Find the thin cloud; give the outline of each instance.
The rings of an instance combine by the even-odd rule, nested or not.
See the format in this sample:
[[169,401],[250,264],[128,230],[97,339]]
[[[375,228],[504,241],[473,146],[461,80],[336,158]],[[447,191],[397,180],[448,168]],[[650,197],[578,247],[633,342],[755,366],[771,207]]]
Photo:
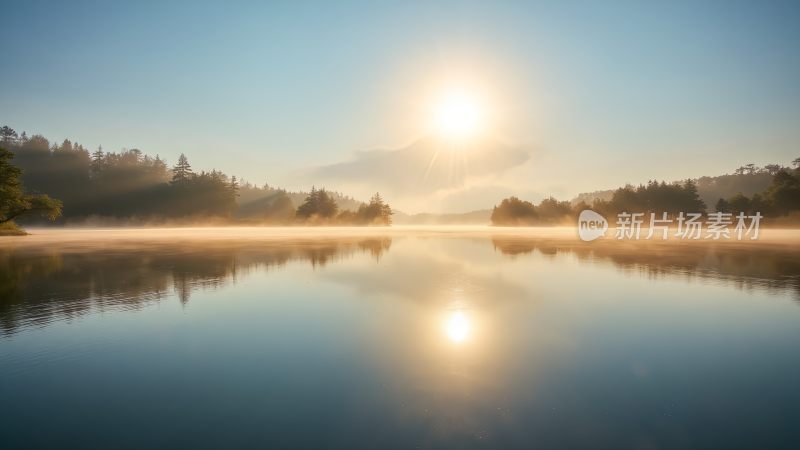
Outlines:
[[434,138],[423,138],[404,148],[389,150],[377,150],[357,152],[352,160],[314,168],[308,173],[309,179],[320,182],[352,186],[368,186],[371,190],[375,190],[401,196],[425,194],[467,186],[472,181],[500,175],[504,172],[525,163],[530,157],[527,151],[492,140],[484,140],[470,144],[460,144],[450,143]]

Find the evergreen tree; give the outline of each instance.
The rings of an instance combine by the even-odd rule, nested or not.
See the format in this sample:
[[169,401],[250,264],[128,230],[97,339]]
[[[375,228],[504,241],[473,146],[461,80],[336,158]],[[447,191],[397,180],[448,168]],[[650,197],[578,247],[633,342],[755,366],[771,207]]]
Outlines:
[[0,141],[3,145],[8,146],[16,142],[18,136],[16,131],[11,128],[7,126],[2,126],[4,127],[0,127]]
[[[69,152],[73,150],[73,146],[72,142],[68,139],[64,139],[64,140],[58,150],[66,152]],[[77,147],[77,142],[76,145]]]
[[91,166],[91,175],[94,177],[98,176],[103,169],[105,158],[105,154],[101,144],[96,151],[92,153]]
[[782,170],[774,176],[772,185],[765,193],[765,197],[776,213],[785,215],[790,212],[800,210],[800,170],[795,170],[793,175],[790,171]]
[[738,193],[727,201],[730,212],[735,214],[741,212],[749,213],[751,204],[750,199],[742,194],[743,193]]
[[239,186],[238,181],[237,183],[237,178],[235,175],[231,177],[231,181],[229,187],[234,196],[238,196]]
[[385,225],[387,226],[391,224],[391,216],[393,213],[389,205],[385,203],[379,193],[375,193],[370,199],[368,204],[360,206],[357,212],[353,215],[343,213],[340,217],[340,221],[345,223],[352,222],[369,225]]
[[692,179],[687,179],[684,184],[683,187],[685,202],[682,206],[688,212],[702,212],[706,210],[706,205],[700,197],[698,191],[696,183]]
[[0,147],[0,224],[8,222],[24,214],[31,213],[37,213],[48,219],[53,220],[61,215],[61,202],[46,195],[28,195],[24,194],[20,180],[22,171],[10,162],[14,155],[9,151]]
[[177,164],[173,167],[173,177],[172,179],[173,183],[184,183],[190,179],[193,175],[192,169],[187,158],[182,152],[178,160]]
[[324,219],[329,219],[335,217],[338,211],[338,205],[331,195],[324,189],[317,190],[314,186],[302,205],[298,209],[296,214],[298,218],[307,219],[317,218]]
[[315,186],[312,186],[312,188],[308,195],[305,199],[303,203],[298,208],[296,213],[297,217],[307,219],[311,217],[315,212],[317,208],[318,195]]

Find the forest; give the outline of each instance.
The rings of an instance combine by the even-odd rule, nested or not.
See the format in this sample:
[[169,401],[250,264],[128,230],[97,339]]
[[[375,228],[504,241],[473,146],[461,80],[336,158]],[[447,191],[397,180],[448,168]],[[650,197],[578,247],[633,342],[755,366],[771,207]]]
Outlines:
[[[55,145],[40,135],[28,136],[5,126],[0,130],[0,227],[14,230],[13,222],[36,224],[53,221],[59,224],[84,224],[113,225],[219,223],[294,225],[341,225],[386,226],[391,224],[394,211],[378,192],[364,203],[337,192],[315,187],[308,192],[292,192],[267,185],[257,186],[216,170],[196,172],[184,153],[172,167],[158,156],[150,156],[137,149],[107,152],[100,147],[91,152],[79,143],[67,140]],[[675,182],[653,181],[637,186],[627,185],[614,190],[582,194],[571,201],[561,201],[549,196],[537,204],[514,197],[504,199],[492,209],[490,219],[492,225],[515,226],[572,224],[581,210],[589,208],[608,216],[624,212],[730,212],[761,213],[767,217],[788,217],[794,222],[800,214],[800,161],[798,157],[789,168],[774,163],[760,167],[750,164],[740,167],[732,174]]]
[[4,125],[0,132],[0,201],[0,223],[39,223],[46,220],[67,224],[153,224],[202,222],[207,223],[242,223],[288,225],[391,225],[392,209],[377,192],[366,204],[339,193],[313,187],[309,193],[290,192],[265,185],[258,187],[216,170],[196,172],[184,153],[171,168],[160,156],[150,156],[137,149],[107,152],[101,147],[91,152],[78,143],[65,140],[60,144],[53,144],[41,135],[28,136]]
[[[672,183],[653,181],[637,186],[628,185],[609,192],[601,192],[579,196],[573,201],[559,201],[552,197],[542,200],[538,205],[513,197],[504,199],[492,210],[491,221],[494,226],[516,226],[574,224],[579,212],[585,209],[592,209],[608,217],[624,212],[650,212],[676,214],[680,212],[692,212],[707,213],[711,209],[718,212],[751,214],[759,212],[766,217],[781,218],[787,221],[796,222],[800,213],[800,157],[793,161],[793,168],[770,164],[762,168],[751,164],[741,167],[733,174],[713,178],[709,177]],[[726,198],[721,196],[710,206],[701,197],[698,187],[699,182],[709,191],[723,193],[738,189],[738,193]],[[764,184],[764,189],[745,196],[741,191],[760,184]]]

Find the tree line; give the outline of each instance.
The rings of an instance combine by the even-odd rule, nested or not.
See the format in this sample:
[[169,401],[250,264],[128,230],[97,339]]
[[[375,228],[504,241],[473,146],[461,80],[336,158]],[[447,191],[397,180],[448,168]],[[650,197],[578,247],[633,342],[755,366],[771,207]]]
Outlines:
[[[542,200],[538,205],[513,197],[504,199],[492,209],[491,220],[493,225],[506,226],[516,226],[574,224],[579,213],[585,209],[592,209],[609,218],[623,212],[650,212],[676,214],[680,212],[689,213],[707,213],[709,208],[699,195],[696,180],[690,180],[672,183],[653,181],[638,186],[626,185],[611,192],[609,198],[594,198],[590,203],[581,197],[576,201],[559,201],[552,197]],[[766,217],[786,216],[800,211],[800,157],[793,161],[794,169],[773,164],[760,168],[750,164],[737,169],[736,176],[765,175],[772,178],[767,188],[748,197],[740,193],[726,199],[721,197],[713,207],[714,211],[735,213],[742,212],[749,214],[759,212]]]
[[[101,147],[91,153],[80,144],[66,139],[60,144],[51,144],[45,137],[38,135],[28,136],[6,126],[0,128],[0,147],[4,148],[0,177],[0,223],[17,219],[31,221],[37,218],[29,212],[44,211],[45,218],[71,222],[96,218],[141,221],[176,221],[209,220],[285,224],[323,224],[390,225],[391,209],[378,194],[366,204],[340,194],[315,188],[308,194],[289,192],[266,185],[258,187],[216,170],[195,172],[185,154],[181,154],[174,166],[170,167],[158,156],[152,157],[137,149],[125,149],[119,152],[107,152]],[[299,208],[295,208],[295,202],[302,202]],[[340,209],[339,203],[348,207]]]
[[18,232],[13,225],[13,220],[25,214],[36,213],[48,219],[53,220],[60,216],[62,205],[60,201],[53,199],[46,195],[38,194],[25,194],[20,180],[21,170],[10,162],[14,155],[7,150],[0,147],[0,234],[13,233]]
[[392,212],[391,207],[385,203],[379,193],[374,194],[367,204],[361,204],[356,211],[346,210],[340,211],[336,202],[333,198],[324,188],[318,190],[314,186],[303,203],[297,208],[296,217],[312,224],[344,224],[367,225],[390,225]]
[[715,210],[719,212],[745,212],[749,214],[760,212],[766,216],[785,216],[800,210],[800,157],[793,161],[795,169],[782,168],[776,171],[773,176],[771,185],[765,190],[749,197],[739,193],[727,199],[720,198],[715,205]]
[[652,211],[674,213],[681,212],[700,212],[705,210],[705,204],[698,196],[696,186],[693,181],[688,180],[683,183],[671,183],[652,181],[636,187],[627,185],[614,191],[610,200],[595,198],[591,205],[582,200],[576,202],[560,201],[552,197],[542,200],[538,205],[512,197],[504,200],[493,209],[491,217],[492,224],[506,226],[573,224],[580,212],[586,209],[592,209],[606,216],[612,216],[624,211],[645,212]]

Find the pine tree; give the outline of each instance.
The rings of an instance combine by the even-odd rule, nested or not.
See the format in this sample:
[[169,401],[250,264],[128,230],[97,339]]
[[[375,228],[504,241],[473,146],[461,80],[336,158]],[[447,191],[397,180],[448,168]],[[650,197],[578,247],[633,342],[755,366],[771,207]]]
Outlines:
[[687,204],[681,205],[688,212],[701,212],[705,211],[706,207],[705,203],[700,199],[696,183],[692,179],[688,179],[684,182],[683,189]]
[[181,153],[177,163],[173,169],[173,183],[182,183],[188,181],[193,175],[192,169],[190,164],[185,154]]
[[[73,146],[72,142],[68,139],[64,139],[64,140],[61,145],[60,150],[63,151],[68,152],[73,150]],[[76,145],[77,147],[77,142]]]
[[10,151],[0,148],[0,224],[8,222],[24,214],[34,212],[50,220],[54,220],[61,215],[62,206],[61,202],[43,194],[31,195],[26,195],[23,191],[20,179],[22,171],[11,162],[13,155]]
[[92,157],[90,167],[92,177],[97,177],[102,171],[104,167],[105,161],[105,154],[101,144],[96,151],[92,153]]
[[18,137],[17,132],[13,129],[7,126],[2,126],[4,127],[0,127],[0,141],[5,145],[10,145],[15,143]]
[[368,207],[371,213],[370,222],[377,223],[384,225],[391,225],[391,216],[393,213],[390,206],[384,202],[380,194],[376,192],[370,200]]
[[238,197],[239,185],[237,181],[237,177],[235,175],[231,177],[231,179],[229,187],[235,197]]
[[316,192],[318,196],[318,213],[320,217],[327,218],[331,218],[336,216],[338,212],[338,205],[332,195],[330,195],[324,188]]
[[319,190],[312,186],[312,189],[302,205],[297,209],[297,216],[303,218],[310,218],[316,216],[322,218],[330,218],[335,217],[338,212],[338,206],[335,200],[324,188]]
[[297,210],[297,217],[307,218],[311,217],[315,213],[317,209],[318,199],[318,195],[315,186],[313,186],[308,196],[305,198],[304,203],[299,206]]

